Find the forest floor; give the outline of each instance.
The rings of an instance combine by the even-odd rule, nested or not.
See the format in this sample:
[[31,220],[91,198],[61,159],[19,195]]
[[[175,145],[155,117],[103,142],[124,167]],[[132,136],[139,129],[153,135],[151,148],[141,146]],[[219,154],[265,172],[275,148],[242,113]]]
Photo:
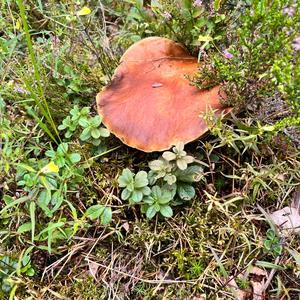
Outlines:
[[[252,299],[300,299],[300,35],[299,9],[296,1],[276,0],[246,1],[135,0],[71,1],[8,0],[0,2],[0,299],[131,299]],[[121,56],[133,43],[150,36],[166,37],[182,44],[199,61],[199,72],[189,81],[202,90],[221,84],[227,97],[224,104],[234,108],[224,119],[208,112],[204,118],[209,131],[197,140],[169,151],[148,153],[126,146],[106,128],[97,112],[96,95],[110,83]]]

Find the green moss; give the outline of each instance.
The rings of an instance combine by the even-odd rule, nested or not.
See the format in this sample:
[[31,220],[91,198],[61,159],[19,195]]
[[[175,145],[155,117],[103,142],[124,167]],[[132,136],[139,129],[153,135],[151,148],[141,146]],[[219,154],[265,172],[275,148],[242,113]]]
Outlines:
[[70,297],[70,299],[79,300],[87,300],[104,299],[107,295],[107,288],[102,285],[99,285],[95,284],[94,279],[90,277],[89,278],[87,273],[86,277],[81,279],[78,279],[74,282],[69,283],[69,284],[58,289],[58,293],[63,296],[66,297]]

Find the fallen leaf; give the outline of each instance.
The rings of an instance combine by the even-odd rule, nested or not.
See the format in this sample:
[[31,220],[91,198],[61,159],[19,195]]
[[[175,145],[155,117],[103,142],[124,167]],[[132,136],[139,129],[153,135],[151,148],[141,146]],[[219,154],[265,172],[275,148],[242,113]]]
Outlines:
[[299,210],[300,212],[300,185],[299,185],[294,194],[293,199],[291,206]]
[[288,248],[286,248],[287,250],[291,255],[294,259],[297,265],[300,266],[300,253],[298,251]]
[[205,295],[201,296],[203,295],[199,296],[195,296],[191,299],[194,300],[206,300],[206,296]]
[[264,270],[255,266],[250,270],[249,274],[259,277],[258,281],[259,280],[263,279],[262,278],[267,276],[268,275],[267,271]]
[[19,20],[17,20],[15,25],[15,29],[18,30],[22,29],[21,28],[21,24]]
[[233,294],[236,300],[263,300],[265,296],[265,292],[263,288],[267,280],[268,272],[262,269],[255,266],[250,266],[247,271],[245,270],[237,276],[240,279],[247,280],[250,284],[249,288],[245,289],[241,289],[238,285],[236,281],[236,277],[234,276],[230,277],[228,283],[227,281],[227,286],[230,287]]
[[253,292],[253,299],[257,300],[261,300],[265,299],[265,295],[264,290],[263,288],[267,279],[268,273],[264,270],[254,266],[249,273],[251,278],[250,281],[253,289],[252,294]]
[[246,300],[248,297],[248,292],[243,290],[240,288],[238,286],[235,280],[235,278],[236,277],[232,276],[229,281],[228,284],[229,287],[231,288],[232,292],[236,299],[241,300]]
[[76,14],[79,16],[84,16],[90,14],[91,12],[90,8],[89,8],[85,6],[83,7],[79,11],[78,10]]
[[294,207],[285,207],[280,210],[274,212],[270,214],[270,217],[273,222],[281,229],[287,230],[289,231],[293,231],[295,230],[300,231],[300,214],[298,209]]
[[124,231],[129,232],[130,227],[128,222],[126,222],[121,226],[126,230]]
[[59,167],[52,161],[49,163],[40,170],[40,172],[45,174],[46,173],[58,173],[59,171]]
[[283,182],[284,182],[285,178],[285,174],[280,173],[280,174],[275,175],[275,179],[277,179]]
[[95,280],[96,280],[96,276],[99,266],[98,264],[92,261],[88,260],[89,271],[91,275],[92,275]]

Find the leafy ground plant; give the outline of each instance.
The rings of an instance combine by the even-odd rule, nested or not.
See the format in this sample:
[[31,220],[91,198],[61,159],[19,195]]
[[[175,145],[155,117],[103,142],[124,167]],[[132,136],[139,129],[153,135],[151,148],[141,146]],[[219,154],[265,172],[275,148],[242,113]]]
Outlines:
[[148,182],[147,173],[144,171],[140,171],[135,175],[128,169],[124,169],[121,176],[119,177],[118,182],[119,182],[119,186],[125,188],[122,192],[121,197],[123,200],[128,200],[134,202],[132,203],[137,203],[142,201],[143,197],[150,194],[150,189],[148,186]]
[[100,126],[102,122],[101,116],[97,115],[93,117],[89,116],[90,109],[87,107],[85,107],[80,110],[78,106],[74,106],[74,107],[70,112],[71,116],[67,116],[63,121],[61,125],[57,128],[60,130],[65,130],[65,136],[67,139],[71,138],[80,125],[83,129],[79,137],[81,141],[87,142],[91,142],[95,146],[99,146],[101,142],[101,138],[109,137],[110,133],[106,128]]
[[151,192],[149,196],[145,198],[144,203],[145,203],[142,207],[142,211],[147,213],[146,214],[147,218],[151,219],[158,213],[160,213],[163,217],[167,218],[172,217],[173,213],[172,209],[170,205],[168,205],[171,201],[172,200],[172,196],[171,192],[162,188],[162,190],[159,186],[156,186],[152,187]]
[[185,200],[192,200],[195,196],[195,190],[191,183],[201,180],[202,168],[197,165],[189,166],[195,159],[191,156],[187,155],[183,144],[180,143],[172,148],[173,152],[169,151],[164,152],[159,159],[149,162],[150,171],[148,173],[144,171],[139,171],[136,175],[126,168],[122,173],[118,180],[119,185],[123,190],[120,197],[124,200],[129,200],[131,204],[141,203],[141,211],[146,214],[147,218],[152,219],[158,213],[167,218],[172,216],[173,212],[171,207],[180,204]]

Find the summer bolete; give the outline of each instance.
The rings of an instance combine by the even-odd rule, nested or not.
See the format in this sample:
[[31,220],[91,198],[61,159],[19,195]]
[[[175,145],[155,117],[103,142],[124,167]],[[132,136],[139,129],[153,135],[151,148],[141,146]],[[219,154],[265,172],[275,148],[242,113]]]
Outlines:
[[209,90],[201,90],[191,85],[187,77],[195,74],[198,69],[197,59],[189,54],[183,46],[168,39],[157,37],[150,37],[142,40],[131,46],[124,54],[110,84],[97,95],[97,106],[99,114],[103,116],[103,122],[111,132],[121,139],[125,144],[146,152],[159,151],[165,150],[180,142],[187,143],[194,140],[207,131],[207,126],[201,115],[209,108],[216,110],[220,113],[227,110],[221,103],[220,87],[217,86]]

